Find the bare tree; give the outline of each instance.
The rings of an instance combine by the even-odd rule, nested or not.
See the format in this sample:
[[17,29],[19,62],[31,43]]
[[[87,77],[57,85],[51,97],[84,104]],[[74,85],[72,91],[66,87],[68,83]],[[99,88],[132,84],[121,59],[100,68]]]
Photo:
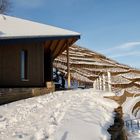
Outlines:
[[8,12],[9,4],[9,0],[0,0],[0,14],[6,14],[4,13]]

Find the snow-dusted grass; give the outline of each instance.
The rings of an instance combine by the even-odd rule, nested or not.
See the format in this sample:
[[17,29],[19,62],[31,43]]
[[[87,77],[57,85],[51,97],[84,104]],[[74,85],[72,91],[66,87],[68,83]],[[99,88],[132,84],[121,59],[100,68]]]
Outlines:
[[122,106],[123,106],[123,110],[124,116],[123,114],[124,121],[131,120],[132,120],[132,124],[133,124],[131,128],[131,121],[128,121],[129,125],[130,126],[125,127],[127,132],[128,140],[140,140],[140,127],[137,126],[137,123],[140,122],[140,114],[138,110],[136,115],[134,110],[134,112],[132,112],[134,107],[136,104],[136,103],[140,101],[140,96],[137,97],[128,97],[126,101],[124,102]]
[[[140,101],[140,96],[136,97],[127,97],[126,101],[124,102],[122,106],[123,106],[124,119],[127,120],[132,119],[136,119],[136,118],[132,112],[133,109],[136,103]],[[139,117],[140,119],[140,116]]]
[[102,92],[96,92],[92,89],[84,90],[61,91],[41,96],[19,101],[1,106],[0,107],[0,140],[17,140],[21,139],[26,140],[106,140],[110,139],[110,135],[107,131],[110,125],[112,125],[114,121],[114,115],[113,111],[118,105],[114,101],[107,99],[103,98]]

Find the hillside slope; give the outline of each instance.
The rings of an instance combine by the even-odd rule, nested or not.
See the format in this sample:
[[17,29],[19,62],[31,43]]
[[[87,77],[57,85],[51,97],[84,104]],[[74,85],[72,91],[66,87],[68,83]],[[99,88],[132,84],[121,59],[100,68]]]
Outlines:
[[[107,76],[107,72],[111,72],[111,85],[112,91],[113,91],[118,95],[122,94],[125,92],[135,94],[139,94],[140,92],[140,70],[135,69],[126,65],[118,63],[119,62],[110,59],[103,55],[81,47],[76,45],[74,45],[70,47],[70,69],[72,81],[78,81],[79,85],[85,85],[89,87],[93,87],[93,83],[103,75],[105,76],[105,81],[107,85],[108,83]],[[67,76],[67,62],[66,51],[56,58],[53,65],[63,73]],[[108,90],[107,88],[106,86],[106,90]],[[97,89],[99,88],[98,86]]]

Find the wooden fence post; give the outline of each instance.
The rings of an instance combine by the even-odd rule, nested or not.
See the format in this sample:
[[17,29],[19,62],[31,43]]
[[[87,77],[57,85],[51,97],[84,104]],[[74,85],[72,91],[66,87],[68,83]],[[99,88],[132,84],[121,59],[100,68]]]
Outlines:
[[113,91],[111,89],[111,73],[109,72],[107,72],[108,80],[108,86],[109,92]]
[[105,75],[104,74],[102,75],[103,81],[103,91],[106,91],[105,80]]

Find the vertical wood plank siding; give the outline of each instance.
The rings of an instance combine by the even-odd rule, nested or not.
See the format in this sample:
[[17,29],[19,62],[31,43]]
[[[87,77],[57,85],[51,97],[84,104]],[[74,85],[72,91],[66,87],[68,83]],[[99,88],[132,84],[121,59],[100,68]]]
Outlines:
[[[23,44],[8,45],[4,45],[0,46],[0,87],[9,86],[42,86],[44,82],[43,74],[44,68],[44,58],[43,53],[44,55],[44,49],[41,43],[30,43],[26,44],[22,43]],[[21,78],[20,56],[21,49],[22,50],[27,50],[28,54],[28,72],[27,70],[28,76],[28,80],[26,81],[22,81]]]

